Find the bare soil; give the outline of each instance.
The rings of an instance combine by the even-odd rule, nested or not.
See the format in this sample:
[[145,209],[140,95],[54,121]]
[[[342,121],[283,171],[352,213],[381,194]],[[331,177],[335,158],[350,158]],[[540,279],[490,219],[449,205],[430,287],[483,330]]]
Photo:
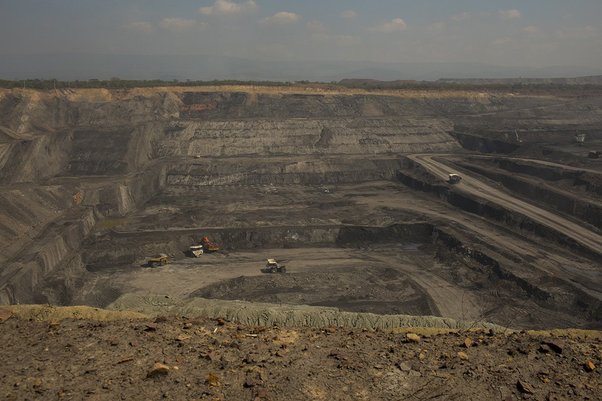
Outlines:
[[150,399],[185,400],[349,400],[433,399],[450,400],[510,400],[521,399],[544,400],[597,400],[602,389],[602,344],[599,332],[526,333],[521,332],[409,330],[418,337],[410,340],[406,331],[385,331],[355,330],[333,327],[327,329],[256,327],[235,324],[219,319],[214,320],[180,317],[165,317],[141,319],[115,318],[109,321],[71,318],[45,320],[30,314],[29,318],[6,317],[0,322],[0,359],[0,392],[3,400],[43,399],[48,400],[145,400]]

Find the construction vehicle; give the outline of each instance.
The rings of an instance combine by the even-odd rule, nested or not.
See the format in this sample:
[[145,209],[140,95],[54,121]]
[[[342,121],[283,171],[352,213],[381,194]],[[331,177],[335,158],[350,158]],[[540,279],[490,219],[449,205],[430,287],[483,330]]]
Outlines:
[[203,245],[194,245],[189,247],[189,252],[190,256],[197,258],[201,256],[204,252],[204,248]]
[[168,255],[162,253],[148,259],[146,264],[150,267],[164,266],[168,263],[169,259]]
[[266,266],[262,269],[260,270],[264,273],[286,273],[286,266],[284,265],[279,265],[279,263],[274,259],[267,259]]
[[203,236],[201,240],[201,244],[206,252],[216,252],[220,250],[220,249],[219,245],[211,241],[210,240],[207,236]]
[[587,136],[587,134],[583,133],[577,133],[575,136],[575,140],[578,145],[583,147]]
[[459,175],[454,173],[451,173],[449,174],[448,183],[452,184],[456,184],[459,183],[462,179],[463,178]]

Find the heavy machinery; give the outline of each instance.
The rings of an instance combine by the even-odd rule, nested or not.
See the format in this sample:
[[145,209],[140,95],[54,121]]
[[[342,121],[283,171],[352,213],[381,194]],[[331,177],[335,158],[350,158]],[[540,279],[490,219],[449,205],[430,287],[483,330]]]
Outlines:
[[284,265],[279,265],[279,263],[274,259],[267,259],[266,266],[262,269],[260,270],[264,273],[286,273],[286,266]]
[[169,259],[168,255],[162,253],[148,259],[146,264],[150,267],[164,266],[168,263]]
[[204,252],[204,248],[203,245],[194,245],[189,247],[189,252],[190,256],[197,258],[201,256]]
[[454,173],[451,173],[449,174],[448,183],[452,184],[456,184],[459,183],[462,179],[463,178],[459,175]]
[[216,252],[220,250],[220,249],[219,245],[211,241],[210,240],[207,236],[205,236],[201,238],[201,244],[206,252]]

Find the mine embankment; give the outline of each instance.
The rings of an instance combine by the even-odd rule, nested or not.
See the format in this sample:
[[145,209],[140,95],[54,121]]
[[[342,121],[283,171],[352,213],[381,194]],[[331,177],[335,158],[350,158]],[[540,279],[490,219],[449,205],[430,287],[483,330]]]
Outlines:
[[289,155],[329,155],[330,159],[345,154],[380,155],[427,151],[450,151],[459,149],[458,143],[446,133],[452,128],[450,122],[444,119],[429,117],[414,118],[394,117],[376,117],[368,119],[359,119],[352,116],[337,119],[315,118],[310,117],[295,119],[272,118],[244,119],[236,120],[231,116],[224,116],[223,119],[193,120],[182,123],[179,130],[169,132],[168,136],[158,146],[159,155],[172,156],[188,156],[201,158],[228,157],[259,155],[266,157]]
[[385,180],[391,179],[400,166],[398,158],[390,157],[376,158],[372,159],[355,155],[351,155],[344,159],[329,156],[317,159],[309,159],[297,156],[287,157],[271,157],[270,162],[266,164],[265,160],[248,157],[237,157],[225,159],[205,158],[205,160],[179,164],[170,169],[167,173],[167,184],[172,186],[193,187],[218,187],[226,185],[238,185],[242,186],[259,185],[320,185],[339,184]]
[[492,153],[509,154],[520,148],[519,144],[509,142],[492,138],[459,132],[454,132],[453,135],[464,148],[471,151],[486,153]]
[[415,188],[432,192],[444,197],[451,204],[469,212],[499,220],[519,229],[532,231],[546,238],[553,239],[595,257],[599,256],[599,252],[602,247],[602,236],[586,228],[541,209],[536,206],[515,198],[510,194],[505,193],[480,180],[465,174],[462,183],[455,190],[437,183],[437,179],[446,180],[451,167],[445,164],[433,160],[431,156],[421,155],[410,158],[428,170],[421,175],[435,174],[427,182],[414,175],[400,172],[399,177],[402,182]]
[[[161,176],[161,168],[154,168],[116,182],[108,180],[88,186],[68,184],[53,187],[55,193],[60,194],[60,204],[48,205],[54,198],[37,198],[29,191],[12,191],[5,195],[12,204],[18,203],[22,206],[10,214],[11,208],[7,207],[3,220],[12,228],[11,233],[15,228],[24,227],[16,233],[22,237],[22,242],[16,242],[13,237],[4,248],[6,257],[0,277],[0,298],[7,303],[46,302],[55,302],[63,304],[72,297],[68,295],[77,284],[77,277],[85,273],[85,266],[81,261],[80,252],[82,244],[94,229],[99,221],[109,216],[122,215],[131,211],[148,200],[165,183]],[[35,223],[26,226],[28,219],[32,219]],[[47,289],[41,293],[42,286]],[[30,210],[22,208],[26,205]],[[45,194],[53,193],[48,190]],[[18,221],[10,225],[11,221]]]
[[[417,244],[430,242],[433,234],[433,227],[426,223],[411,223],[382,227],[350,226],[305,226],[237,228],[205,228],[202,232],[224,245],[224,250],[233,251],[254,249],[303,248],[322,246],[326,247],[341,246],[353,246],[378,242],[405,243]],[[144,262],[144,257],[153,249],[163,249],[177,259],[185,258],[189,245],[200,239],[201,231],[197,229],[163,231],[162,230],[143,232],[123,232],[115,231],[89,239],[84,256],[88,268],[92,270],[112,267],[116,265],[132,264],[140,261]]]
[[602,195],[602,171],[593,168],[589,166],[580,167],[563,165],[556,163],[538,160],[520,159],[505,158],[491,160],[500,168],[512,173],[519,173],[548,181],[557,182],[573,190],[581,190],[585,196],[590,192],[590,196]]
[[[98,306],[104,306],[113,301],[121,292],[162,293],[178,299],[197,296],[216,299],[239,299],[256,302],[333,306],[345,311],[447,316],[480,319],[522,327],[541,327],[553,310],[556,315],[554,326],[573,326],[583,320],[599,321],[602,317],[599,299],[562,281],[541,281],[521,259],[513,260],[497,253],[486,243],[475,245],[473,240],[458,237],[453,230],[438,228],[426,223],[411,223],[380,227],[358,226],[328,227],[265,227],[261,229],[207,229],[202,232],[226,247],[224,253],[204,256],[200,261],[186,256],[187,245],[199,240],[200,231],[129,233],[108,233],[105,238],[97,238],[88,247],[84,259],[87,269],[101,280],[91,292],[110,294],[97,299]],[[272,276],[260,274],[261,259],[272,256],[288,261],[288,274]],[[173,260],[168,267],[156,271],[145,266],[145,256],[159,249],[168,253]],[[539,311],[537,317],[530,315],[517,315],[512,309]],[[495,306],[501,297],[506,299],[506,308]]]
[[[488,164],[483,166],[478,164],[461,162],[456,165],[500,183],[509,190],[520,195],[524,198],[543,207],[554,209],[566,214],[577,218],[584,222],[589,224],[598,229],[602,229],[602,204],[588,193],[592,186],[587,184],[584,178],[585,172],[571,172],[571,174],[554,173],[548,174],[554,178],[545,180],[530,178],[531,174],[521,174],[520,170],[507,173],[494,168]],[[547,176],[546,172],[541,172],[540,175]],[[585,192],[583,187],[585,183]]]
[[[208,87],[117,90],[33,91],[0,91],[0,195],[1,303],[42,302],[104,306],[123,296],[157,294],[179,302],[199,296],[299,305],[314,304],[358,312],[421,314],[472,320],[485,320],[518,327],[598,327],[600,323],[600,281],[597,239],[586,228],[563,224],[566,212],[599,227],[598,213],[584,204],[596,205],[600,193],[596,162],[583,159],[598,137],[576,150],[568,146],[575,126],[587,129],[599,125],[601,99],[595,93],[584,97],[481,92],[437,91],[321,91],[295,88]],[[557,147],[591,170],[584,173],[538,164],[519,172],[522,163],[478,162],[466,157],[467,151],[536,155]],[[456,188],[444,182],[451,166],[425,156],[408,163],[403,156],[451,153],[459,163],[481,169],[479,176],[470,171]],[[220,251],[192,259],[186,252],[205,235],[220,245]],[[269,257],[287,262],[287,274],[265,274],[260,271]],[[548,197],[549,209],[540,211],[517,198]],[[158,254],[168,255],[168,264],[150,269],[148,259]],[[576,187],[585,196],[580,200],[561,197]],[[503,192],[491,183],[498,179],[507,185]]]

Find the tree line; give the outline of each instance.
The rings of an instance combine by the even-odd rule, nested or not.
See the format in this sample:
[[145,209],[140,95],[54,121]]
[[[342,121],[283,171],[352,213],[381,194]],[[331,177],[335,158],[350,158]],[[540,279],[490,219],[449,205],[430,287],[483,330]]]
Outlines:
[[360,80],[348,79],[335,82],[289,81],[220,80],[205,81],[195,80],[134,80],[114,78],[106,80],[100,79],[76,80],[38,79],[12,80],[0,80],[0,88],[12,89],[17,88],[23,88],[41,90],[57,90],[87,88],[123,89],[136,88],[173,87],[225,86],[236,85],[247,86],[280,87],[284,86],[297,87],[301,86],[328,89],[344,88],[372,90],[475,90],[483,89],[492,90],[545,90],[564,89],[597,90],[602,89],[602,85],[594,84],[582,84],[555,82],[524,82],[502,83],[477,83],[453,81],[392,81]]

